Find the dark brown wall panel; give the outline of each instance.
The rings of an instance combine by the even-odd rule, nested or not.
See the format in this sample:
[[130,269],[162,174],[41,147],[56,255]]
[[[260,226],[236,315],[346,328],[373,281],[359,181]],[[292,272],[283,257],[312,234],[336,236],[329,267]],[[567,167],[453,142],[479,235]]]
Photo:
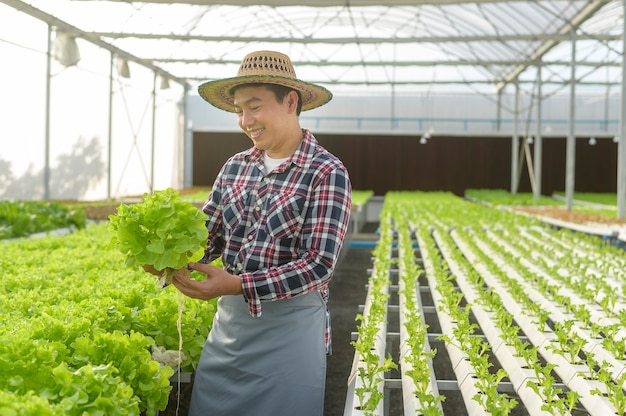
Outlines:
[[213,183],[220,169],[229,157],[240,151],[247,149],[251,146],[251,141],[243,133],[239,134],[235,133],[202,133],[194,132],[193,139],[193,186],[212,186]]
[[[449,191],[462,196],[466,189],[510,189],[511,173],[511,137],[433,137],[425,144],[420,144],[419,137],[392,135],[388,136],[372,135],[341,135],[315,134],[320,144],[340,158],[348,170],[355,190],[372,190],[379,196],[391,190]],[[585,137],[577,140],[576,175],[576,191],[589,192],[616,192],[617,145],[608,139],[598,139],[596,146],[590,146]],[[229,156],[250,146],[252,142],[242,133],[224,133],[194,132],[193,184],[199,186],[211,185],[220,169]],[[566,140],[562,138],[543,139],[542,190],[546,195],[565,190],[565,176]],[[522,176],[519,187],[519,192],[531,192],[527,163],[523,162]]]

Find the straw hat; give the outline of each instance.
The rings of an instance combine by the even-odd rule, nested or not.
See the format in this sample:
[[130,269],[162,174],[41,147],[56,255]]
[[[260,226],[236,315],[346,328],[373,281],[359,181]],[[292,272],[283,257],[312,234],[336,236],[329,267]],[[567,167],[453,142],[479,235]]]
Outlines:
[[230,90],[236,86],[249,83],[261,83],[276,84],[292,88],[300,92],[302,99],[302,111],[309,110],[323,105],[330,101],[333,94],[324,87],[297,79],[294,68],[289,57],[284,54],[273,51],[258,51],[249,54],[244,57],[236,77],[206,82],[198,86],[198,92],[203,99],[216,107],[229,112],[236,112],[233,102],[233,97]]

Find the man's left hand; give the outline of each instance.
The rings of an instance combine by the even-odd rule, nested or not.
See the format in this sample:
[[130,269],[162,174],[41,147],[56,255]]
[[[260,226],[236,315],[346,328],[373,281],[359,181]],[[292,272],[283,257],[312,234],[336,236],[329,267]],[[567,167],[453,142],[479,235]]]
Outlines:
[[238,295],[243,293],[241,280],[237,275],[233,275],[221,268],[201,263],[193,262],[189,264],[189,269],[203,273],[207,276],[205,281],[200,281],[194,280],[182,273],[179,273],[174,276],[172,283],[179,291],[192,298],[207,300],[215,298],[224,295]]

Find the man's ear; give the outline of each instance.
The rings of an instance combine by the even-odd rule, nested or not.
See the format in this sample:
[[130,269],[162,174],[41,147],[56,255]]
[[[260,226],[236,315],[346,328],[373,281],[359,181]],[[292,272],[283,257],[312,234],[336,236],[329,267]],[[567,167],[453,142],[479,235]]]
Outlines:
[[297,111],[298,103],[298,95],[296,91],[292,90],[287,93],[287,94],[286,98],[290,113],[291,111],[295,112]]

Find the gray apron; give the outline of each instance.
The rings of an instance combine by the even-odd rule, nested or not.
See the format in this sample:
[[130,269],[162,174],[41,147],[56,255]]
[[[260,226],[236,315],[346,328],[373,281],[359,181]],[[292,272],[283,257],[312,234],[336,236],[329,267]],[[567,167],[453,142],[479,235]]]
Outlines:
[[318,290],[307,294],[284,300],[263,303],[261,317],[255,318],[250,316],[247,304],[242,296],[222,296],[218,302],[218,309],[195,375],[190,407],[189,416],[323,416],[323,410],[326,367],[326,355],[324,339],[326,316],[326,307]]

